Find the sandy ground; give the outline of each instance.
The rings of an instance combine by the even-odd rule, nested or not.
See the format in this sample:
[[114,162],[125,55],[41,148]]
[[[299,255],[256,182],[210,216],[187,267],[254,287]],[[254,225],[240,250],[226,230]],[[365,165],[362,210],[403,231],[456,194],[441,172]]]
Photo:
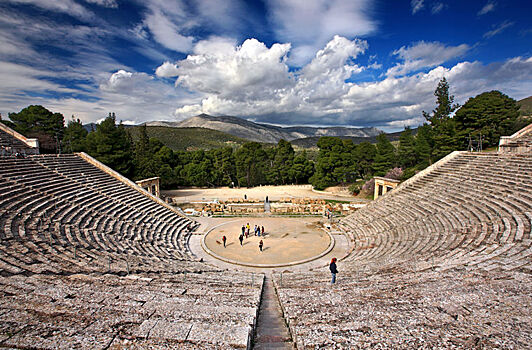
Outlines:
[[311,185],[287,185],[285,186],[263,186],[251,188],[231,188],[227,187],[217,188],[190,188],[175,190],[162,191],[163,195],[173,198],[179,202],[183,202],[209,200],[217,199],[222,200],[226,200],[230,198],[243,198],[245,194],[248,199],[257,199],[263,201],[267,195],[272,202],[284,198],[313,198],[360,202],[361,200],[354,197],[336,187],[327,189],[335,192],[318,192],[312,191]]
[[[320,228],[319,219],[315,218],[307,218],[303,219],[295,218],[252,218],[234,219],[214,228],[206,237],[206,246],[217,254],[226,258],[248,263],[265,264],[279,264],[307,259],[320,254],[328,248],[330,241],[329,236]],[[250,223],[251,230],[249,238],[245,238],[242,247],[238,238],[241,233],[241,226]],[[265,236],[258,237],[253,235],[254,225],[260,225],[265,227]],[[259,251],[259,243],[262,239],[264,244],[263,251]],[[223,246],[222,239],[223,235],[227,236],[226,247]]]

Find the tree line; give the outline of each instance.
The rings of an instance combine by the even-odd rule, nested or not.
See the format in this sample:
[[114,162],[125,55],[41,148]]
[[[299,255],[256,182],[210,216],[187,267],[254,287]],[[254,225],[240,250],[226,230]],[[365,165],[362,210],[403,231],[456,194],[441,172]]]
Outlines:
[[402,179],[410,177],[455,150],[496,146],[501,135],[509,135],[526,125],[528,121],[520,118],[516,101],[498,91],[486,92],[470,99],[462,106],[455,104],[446,79],[442,78],[435,90],[436,108],[429,113],[423,112],[426,122],[415,130],[405,128],[396,145],[392,144],[384,133],[379,135],[376,144],[365,142],[355,145],[352,141],[333,137],[322,137],[318,142],[319,153],[315,161],[304,151],[296,153],[289,141],[281,140],[274,146],[249,141],[236,149],[229,147],[208,150],[174,151],[155,138],[148,137],[145,125],[141,126],[139,136],[134,140],[121,122],[117,124],[115,115],[111,113],[89,133],[79,120],[72,119],[65,128],[63,114],[53,113],[41,106],[31,105],[18,112],[8,114],[11,121],[3,121],[9,126],[29,137],[38,137],[44,152],[85,152],[124,175],[135,180],[156,176],[160,177],[163,188],[174,188],[178,186],[233,186],[248,187],[260,185],[274,185],[310,183],[317,189],[344,183],[357,184],[351,188],[356,193],[365,181],[375,176],[383,176],[392,168],[402,168]]

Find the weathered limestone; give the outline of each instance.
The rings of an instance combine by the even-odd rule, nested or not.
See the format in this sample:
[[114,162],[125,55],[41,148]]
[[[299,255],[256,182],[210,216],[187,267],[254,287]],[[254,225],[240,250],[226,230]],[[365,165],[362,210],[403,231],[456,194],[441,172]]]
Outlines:
[[374,196],[374,200],[392,190],[398,186],[401,180],[397,180],[383,177],[374,177],[375,183]]
[[138,185],[148,192],[157,197],[160,197],[160,178],[158,177],[154,177],[152,178],[145,179],[137,181],[136,182],[137,186]]

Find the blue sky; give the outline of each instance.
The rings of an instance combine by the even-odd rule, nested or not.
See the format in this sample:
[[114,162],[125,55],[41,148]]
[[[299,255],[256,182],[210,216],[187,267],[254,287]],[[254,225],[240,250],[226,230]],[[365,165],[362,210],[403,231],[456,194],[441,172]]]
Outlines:
[[435,106],[434,89],[442,76],[447,78],[458,103],[464,103],[469,98],[485,91],[498,90],[516,99],[532,96],[532,3],[528,1],[467,1],[421,0],[399,1],[335,0],[266,0],[262,1],[222,0],[3,0],[0,4],[0,111],[4,117],[30,104],[41,104],[53,111],[63,113],[67,121],[73,115],[87,123],[101,120],[111,111],[126,123],[138,123],[150,120],[179,120],[202,113],[239,116],[255,121],[283,125],[323,125],[376,126],[388,132],[423,123],[421,111],[431,111]]

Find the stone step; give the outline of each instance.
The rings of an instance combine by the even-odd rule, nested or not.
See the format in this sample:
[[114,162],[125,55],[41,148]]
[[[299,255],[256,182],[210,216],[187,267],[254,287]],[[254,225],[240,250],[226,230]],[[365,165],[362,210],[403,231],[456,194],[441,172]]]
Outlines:
[[271,276],[267,276],[264,283],[261,304],[257,321],[253,349],[293,349],[293,343],[291,340],[290,334],[282,315],[278,299],[274,291],[273,282],[272,284]]

